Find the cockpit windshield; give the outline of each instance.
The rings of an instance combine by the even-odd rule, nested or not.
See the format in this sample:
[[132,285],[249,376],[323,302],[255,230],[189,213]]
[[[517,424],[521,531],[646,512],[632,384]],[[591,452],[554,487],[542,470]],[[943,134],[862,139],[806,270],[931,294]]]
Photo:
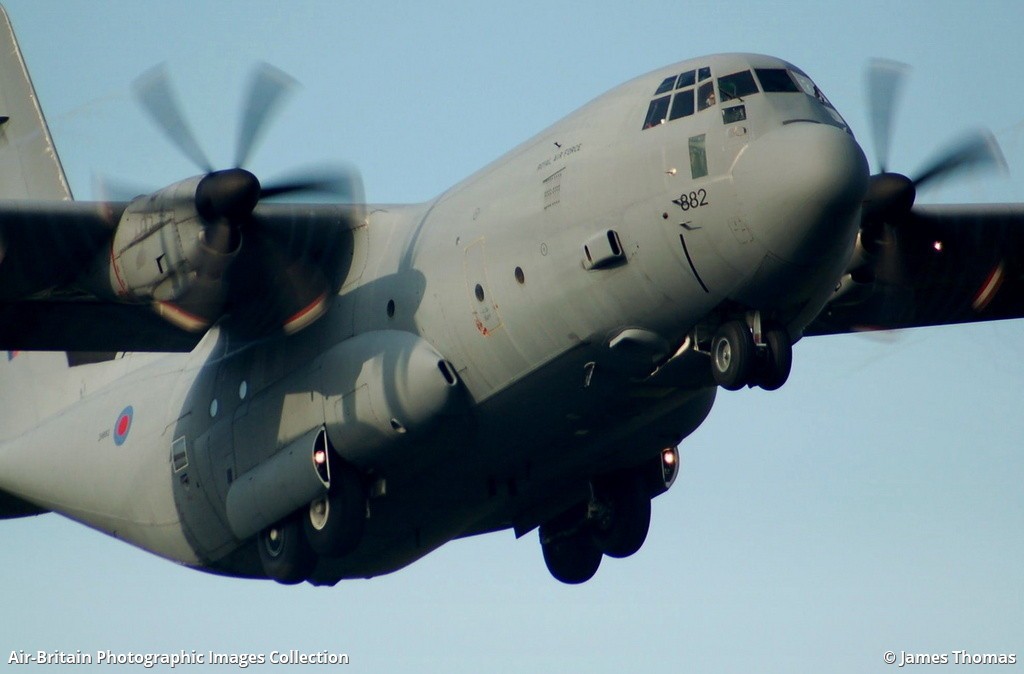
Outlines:
[[[755,68],[732,73],[713,79],[710,67],[701,67],[664,78],[656,89],[643,124],[644,129],[655,127],[670,121],[689,116],[720,104],[736,101],[742,104],[744,98],[761,93],[803,93],[820,103],[839,124],[846,128],[846,123],[818,87],[805,75],[791,68]],[[723,122],[727,124],[746,119],[746,111],[743,105],[723,107]]]
[[718,79],[718,83],[721,100],[722,103],[736,99],[741,99],[746,96],[758,93],[758,89],[752,74],[748,69],[740,72],[725,76]]
[[763,69],[754,69],[764,91],[769,92],[803,93],[813,98],[822,104],[833,118],[844,127],[847,127],[845,121],[820,89],[816,86],[812,80],[802,73],[790,69],[774,68],[767,68]]

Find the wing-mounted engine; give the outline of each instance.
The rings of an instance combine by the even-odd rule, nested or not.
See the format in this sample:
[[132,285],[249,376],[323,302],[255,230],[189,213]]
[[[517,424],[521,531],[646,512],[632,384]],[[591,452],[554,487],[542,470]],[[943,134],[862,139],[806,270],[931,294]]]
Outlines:
[[874,328],[900,327],[901,321],[895,295],[905,295],[913,284],[913,278],[927,270],[934,271],[943,251],[943,232],[915,214],[915,200],[920,189],[967,171],[995,168],[1005,170],[1006,163],[995,137],[985,129],[965,134],[912,177],[888,170],[888,157],[894,118],[909,67],[893,61],[875,60],[869,67],[866,80],[878,172],[870,177],[863,204],[861,226],[853,257],[831,300],[833,308],[863,304],[871,301],[892,306],[895,314],[886,309],[877,315]]
[[[101,296],[122,301],[151,303],[159,315],[181,328],[198,333],[224,317],[228,328],[250,337],[281,331],[290,334],[308,325],[325,312],[342,281],[348,231],[362,222],[362,188],[358,175],[350,169],[308,174],[298,180],[263,186],[256,176],[242,167],[270,117],[295,82],[284,73],[266,64],[257,69],[251,82],[238,139],[235,168],[214,171],[188,127],[164,70],[158,68],[139,79],[133,88],[136,97],[166,136],[205,173],[132,200],[120,215],[110,247],[96,262],[86,285]],[[333,194],[348,203],[320,207],[292,205],[276,209],[262,201],[276,197],[311,192]]]
[[138,197],[127,206],[115,230],[109,253],[100,260],[91,283],[99,294],[129,301],[151,302],[160,314],[180,327],[192,331],[205,329],[223,314],[228,295],[224,276],[229,264],[239,251],[241,238],[238,216],[249,215],[259,195],[259,184],[252,175],[240,169],[190,178],[148,195]]

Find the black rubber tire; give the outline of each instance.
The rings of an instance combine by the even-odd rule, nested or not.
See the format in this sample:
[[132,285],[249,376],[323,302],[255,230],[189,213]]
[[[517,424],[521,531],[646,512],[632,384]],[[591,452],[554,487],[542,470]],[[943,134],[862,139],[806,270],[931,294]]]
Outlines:
[[770,391],[776,390],[787,382],[792,366],[792,342],[787,331],[780,327],[772,325],[763,332],[763,337],[766,347],[764,355],[759,364],[758,384],[762,389]]
[[589,580],[596,574],[603,556],[591,539],[584,531],[571,536],[564,537],[546,544],[541,544],[545,562],[549,571],[554,578],[565,584],[580,584]]
[[[331,488],[325,499],[319,503],[313,502],[303,518],[303,528],[312,550],[324,557],[342,557],[354,551],[362,539],[366,524],[366,493],[362,480],[357,471],[350,466],[336,462],[340,465],[332,465],[331,478]],[[323,507],[326,511],[322,517],[317,517],[312,508]]]
[[268,577],[282,584],[293,585],[307,580],[315,567],[316,557],[305,536],[299,515],[295,514],[257,534],[257,545],[264,572]]
[[603,556],[596,546],[590,533],[584,522],[585,504],[581,504],[540,527],[539,533],[544,561],[551,575],[560,582],[573,585],[585,582],[594,576],[598,569]]
[[637,472],[631,472],[615,478],[596,491],[596,496],[608,510],[607,517],[592,521],[591,534],[596,547],[605,555],[615,558],[624,558],[635,554],[642,546],[649,531],[651,512],[651,501]]
[[749,382],[753,373],[756,355],[752,334],[745,324],[739,321],[729,321],[720,326],[712,340],[711,351],[711,367],[715,382],[727,390],[739,390]]

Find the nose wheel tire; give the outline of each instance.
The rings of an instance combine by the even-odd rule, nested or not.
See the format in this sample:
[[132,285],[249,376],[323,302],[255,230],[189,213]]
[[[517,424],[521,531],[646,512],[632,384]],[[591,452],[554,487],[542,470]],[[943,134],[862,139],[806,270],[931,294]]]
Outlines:
[[762,389],[771,391],[779,388],[787,381],[792,365],[792,342],[787,332],[782,328],[773,325],[764,331],[763,336],[765,344],[765,349],[759,362],[757,383]]
[[752,335],[746,325],[739,321],[729,321],[720,326],[712,341],[711,354],[712,375],[717,384],[728,390],[738,390],[749,382],[754,368],[756,354]]

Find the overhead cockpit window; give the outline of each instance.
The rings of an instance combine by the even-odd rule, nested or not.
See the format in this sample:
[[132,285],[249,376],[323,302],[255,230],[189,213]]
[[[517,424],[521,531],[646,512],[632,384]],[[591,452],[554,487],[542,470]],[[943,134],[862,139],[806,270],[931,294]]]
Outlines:
[[718,78],[718,85],[721,101],[724,102],[758,93],[757,86],[750,71],[744,71]]
[[696,81],[695,78],[695,71],[691,70],[680,74],[676,83],[676,88],[678,89],[694,85]]
[[709,79],[711,76],[711,72],[710,67],[703,67],[698,70],[698,81],[703,81]]
[[755,69],[757,77],[760,81],[763,92],[790,92],[795,93],[801,91],[785,69]]
[[713,84],[710,80],[699,86],[697,93],[698,109],[703,110],[716,104],[716,101]]
[[677,92],[674,97],[669,118],[671,120],[694,114],[694,89],[689,89],[683,91]]
[[660,125],[665,122],[668,115],[669,108],[670,96],[665,96],[651,101],[643,127],[645,129]]
[[676,76],[671,76],[673,77],[666,78],[659,86],[655,93],[655,95],[661,94],[670,91],[675,88]]

